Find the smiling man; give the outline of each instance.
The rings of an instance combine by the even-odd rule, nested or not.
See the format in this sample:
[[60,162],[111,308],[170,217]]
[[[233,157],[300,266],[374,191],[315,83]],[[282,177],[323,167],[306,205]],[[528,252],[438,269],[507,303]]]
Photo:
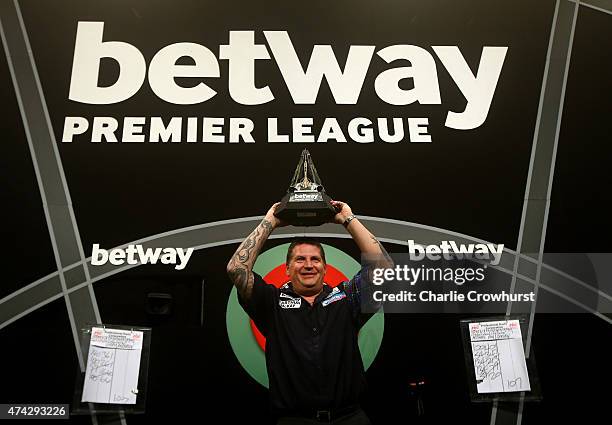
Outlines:
[[[241,244],[227,265],[227,272],[238,291],[239,302],[266,338],[266,361],[270,386],[271,407],[279,420],[278,424],[306,424],[322,422],[340,424],[370,424],[369,420],[359,406],[359,399],[365,388],[365,373],[358,346],[358,331],[370,316],[361,312],[362,287],[364,268],[352,279],[332,288],[324,283],[326,269],[325,252],[317,240],[303,238],[294,240],[288,249],[286,267],[288,281],[280,288],[265,283],[261,277],[251,270],[265,242],[273,230],[285,224],[274,215],[278,202],[268,212],[263,220]],[[391,261],[380,243],[353,214],[347,203],[331,201],[337,213],[332,221],[345,227],[363,254],[383,260],[376,266],[391,267]]]
[[326,265],[323,248],[317,241],[303,238],[292,242],[288,250],[286,263],[287,267],[287,274],[293,286],[294,291],[299,294],[311,304],[313,304],[315,297],[323,290],[323,281],[326,271]]

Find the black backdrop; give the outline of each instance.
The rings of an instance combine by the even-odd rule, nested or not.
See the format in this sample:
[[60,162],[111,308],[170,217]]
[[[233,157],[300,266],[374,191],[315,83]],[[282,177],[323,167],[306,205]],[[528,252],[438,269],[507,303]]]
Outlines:
[[[292,3],[271,1],[261,5],[253,2],[25,1],[19,2],[57,141],[61,140],[65,116],[183,116],[250,117],[255,123],[255,144],[95,144],[81,138],[58,146],[86,256],[94,242],[108,248],[147,236],[200,223],[261,214],[283,194],[301,149],[308,146],[329,194],[349,202],[356,213],[417,222],[516,247],[543,72],[555,2],[436,1],[431,2],[355,1]],[[257,85],[269,85],[277,99],[265,105],[245,106],[232,102],[227,91],[227,61],[220,60],[221,78],[206,80],[219,94],[203,104],[183,106],[169,104],[154,96],[146,82],[134,97],[115,105],[87,105],[67,100],[77,21],[105,21],[104,40],[122,40],[138,47],[148,62],[163,46],[183,40],[203,44],[216,53],[219,45],[228,43],[229,30],[254,30],[257,43],[265,44],[262,30],[288,30],[302,64],[307,63],[313,44],[332,44],[340,65],[345,61],[349,45],[377,45],[376,50],[394,44],[415,44],[431,52],[431,45],[457,45],[474,72],[484,45],[509,47],[487,119],[483,125],[467,132],[443,127],[447,110],[462,111],[466,101],[442,65],[437,62],[442,105],[387,106],[374,94],[374,77],[389,66],[374,56],[357,105],[336,105],[324,80],[315,105],[294,105],[274,61],[257,61]],[[223,267],[234,245],[198,251],[182,273],[155,266],[140,267],[95,284],[96,295],[103,321],[154,325],[148,413],[128,421],[148,423],[163,417],[208,417],[217,410],[230,421],[267,420],[267,392],[244,372],[231,352],[225,329],[225,305],[230,288]],[[610,16],[581,7],[576,27],[558,148],[546,245],[547,252],[607,252],[610,172],[608,167],[611,151],[606,123],[610,114]],[[377,423],[418,421],[406,386],[410,378],[424,376],[431,382],[425,402],[426,422],[489,423],[490,406],[469,404],[457,317],[391,315],[386,318],[384,342],[367,376],[371,387],[364,407]],[[534,346],[545,399],[541,404],[526,406],[523,423],[568,422],[573,417],[604,415],[603,397],[594,390],[609,374],[610,349],[604,344],[610,325],[590,315],[541,315],[535,320]],[[48,230],[6,57],[1,55],[3,144],[2,167],[5,200],[2,212],[9,249],[0,298],[56,270]],[[77,362],[64,303],[60,300],[38,309],[0,331],[1,355],[5,368],[0,402],[70,402]],[[312,144],[267,144],[265,138],[265,118],[278,116],[282,129],[292,117],[321,117],[334,116],[343,124],[354,117],[428,117],[432,143]],[[179,308],[166,322],[151,322],[143,307],[147,292],[170,292]],[[103,60],[99,83],[110,84],[117,78],[118,66]],[[324,240],[357,257],[350,241]],[[578,332],[589,347],[564,340],[570,332]],[[201,282],[204,278],[204,325],[200,325]],[[389,244],[389,251],[404,249]]]

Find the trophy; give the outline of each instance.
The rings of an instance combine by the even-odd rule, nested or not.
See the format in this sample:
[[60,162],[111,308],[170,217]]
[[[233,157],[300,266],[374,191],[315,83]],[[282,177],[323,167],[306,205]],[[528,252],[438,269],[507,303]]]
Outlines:
[[276,209],[275,216],[288,223],[295,226],[317,226],[331,221],[337,212],[330,202],[330,197],[326,194],[311,157],[307,149],[304,149],[287,192]]

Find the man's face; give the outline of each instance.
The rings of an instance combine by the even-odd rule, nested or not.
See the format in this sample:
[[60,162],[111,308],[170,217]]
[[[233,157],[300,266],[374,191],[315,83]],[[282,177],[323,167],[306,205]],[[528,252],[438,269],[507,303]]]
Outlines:
[[326,270],[326,266],[322,258],[320,250],[317,246],[306,244],[301,244],[294,247],[290,262],[287,265],[287,273],[293,285],[293,288],[298,294],[307,296],[314,295],[320,292],[323,286],[323,280]]

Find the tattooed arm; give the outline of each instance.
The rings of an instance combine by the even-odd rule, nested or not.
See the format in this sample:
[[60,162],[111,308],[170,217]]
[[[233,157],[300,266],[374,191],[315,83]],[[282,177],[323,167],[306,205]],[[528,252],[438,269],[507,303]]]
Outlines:
[[348,282],[344,282],[344,289],[349,299],[356,328],[360,329],[374,314],[382,308],[382,302],[378,301],[373,295],[376,288],[373,284],[374,270],[378,268],[386,268],[390,269],[394,267],[394,262],[383,246],[369,230],[358,219],[354,217],[351,209],[345,202],[331,201],[337,213],[334,218],[334,222],[344,226],[361,251],[361,270]]
[[[345,227],[359,248],[362,254],[375,256],[378,260],[376,266],[378,267],[393,268],[393,261],[381,243],[376,238],[357,218],[353,218]],[[344,225],[347,218],[353,215],[351,208],[345,203],[337,201],[332,201],[332,204],[338,212],[334,218],[334,222]]]
[[262,221],[240,245],[228,263],[226,268],[228,275],[240,294],[245,299],[250,298],[254,281],[252,269],[256,259],[268,237],[275,228],[285,225],[284,223],[274,216],[274,212],[279,203],[276,203],[271,207]]

